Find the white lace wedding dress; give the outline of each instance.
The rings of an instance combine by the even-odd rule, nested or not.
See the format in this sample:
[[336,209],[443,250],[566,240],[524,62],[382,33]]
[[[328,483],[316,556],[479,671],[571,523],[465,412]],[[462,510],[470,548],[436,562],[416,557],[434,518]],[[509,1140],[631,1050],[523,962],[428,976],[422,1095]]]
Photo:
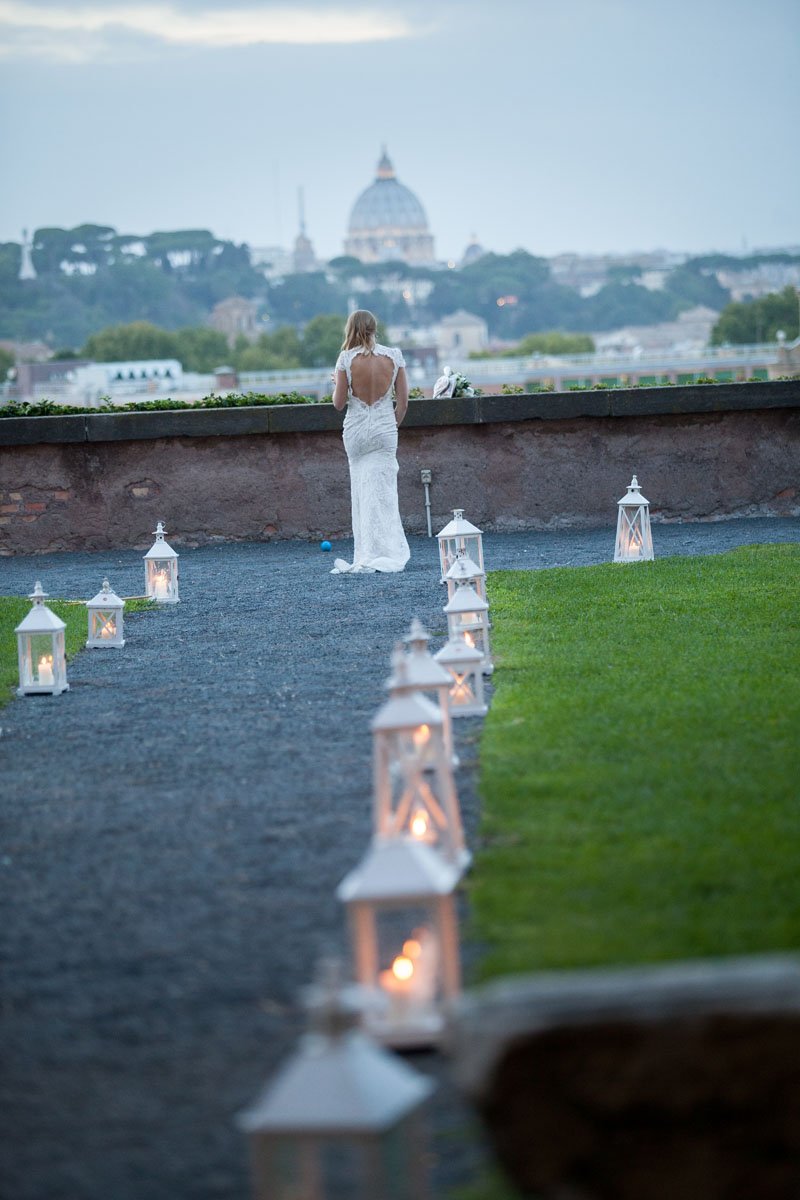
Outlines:
[[354,396],[352,389],[351,366],[353,358],[364,351],[360,348],[341,352],[335,368],[346,372],[348,385],[348,402],[343,428],[343,439],[350,469],[354,559],[351,564],[337,557],[332,573],[398,572],[404,569],[410,554],[399,513],[397,487],[397,429],[392,400],[392,393],[398,370],[405,365],[401,350],[375,344],[374,354],[389,357],[393,364],[392,381],[387,391],[371,405]]

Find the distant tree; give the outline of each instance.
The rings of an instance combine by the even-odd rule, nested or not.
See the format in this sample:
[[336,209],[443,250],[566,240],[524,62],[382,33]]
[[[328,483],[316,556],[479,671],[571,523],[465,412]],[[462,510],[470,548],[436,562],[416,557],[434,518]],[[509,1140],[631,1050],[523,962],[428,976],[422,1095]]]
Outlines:
[[665,290],[675,298],[684,307],[704,306],[720,311],[730,300],[730,292],[720,284],[714,273],[697,265],[692,260],[674,269],[666,277]]
[[22,248],[19,243],[9,242],[0,244],[0,286],[14,285],[18,280],[22,258]]
[[322,271],[287,275],[280,283],[270,286],[268,296],[269,311],[272,318],[295,324],[304,324],[320,313],[347,312],[347,290],[343,285],[331,285]]
[[37,275],[42,276],[60,274],[60,263],[69,257],[73,240],[71,231],[56,227],[45,227],[36,230],[33,235],[31,257]]
[[342,344],[345,320],[342,316],[334,314],[316,315],[304,329],[301,345],[301,361],[304,366],[317,367],[334,366]]
[[50,356],[50,361],[68,361],[80,359],[80,355],[75,350],[70,347],[61,347],[53,352]]
[[137,321],[126,325],[112,326],[90,336],[83,347],[82,356],[99,362],[176,358],[178,346],[176,334],[163,330],[146,321]]
[[301,367],[301,345],[296,329],[291,326],[283,326],[271,333],[263,332],[254,343],[237,343],[233,352],[233,363],[239,371],[289,370]]
[[712,344],[744,344],[775,340],[778,330],[783,330],[788,340],[794,340],[800,333],[800,315],[798,293],[790,284],[778,293],[772,293],[749,302],[732,302],[725,307],[712,330],[710,339]]
[[512,350],[505,352],[510,356],[524,356],[538,353],[553,355],[568,355],[590,353],[594,353],[595,345],[593,339],[587,334],[572,334],[554,330],[553,331],[529,334]]
[[627,283],[633,282],[639,279],[642,273],[642,267],[636,264],[626,263],[613,263],[608,266],[606,274],[608,282]]
[[9,351],[0,346],[0,382],[5,380],[9,371],[15,364],[15,356]]
[[673,319],[682,306],[674,297],[665,291],[652,291],[634,283],[630,284],[610,283],[584,301],[584,326],[598,330],[612,329],[627,325],[647,325]]
[[229,353],[226,335],[220,331],[207,328],[188,327],[177,330],[174,335],[176,347],[176,355],[185,371],[208,373],[226,362]]

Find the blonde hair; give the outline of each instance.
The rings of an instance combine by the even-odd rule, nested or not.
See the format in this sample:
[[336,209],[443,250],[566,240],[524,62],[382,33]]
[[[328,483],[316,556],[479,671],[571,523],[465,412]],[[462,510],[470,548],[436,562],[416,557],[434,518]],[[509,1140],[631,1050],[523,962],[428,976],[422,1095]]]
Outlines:
[[348,350],[361,347],[370,352],[374,349],[377,330],[377,319],[369,310],[357,310],[349,316],[346,324],[344,340],[341,350]]

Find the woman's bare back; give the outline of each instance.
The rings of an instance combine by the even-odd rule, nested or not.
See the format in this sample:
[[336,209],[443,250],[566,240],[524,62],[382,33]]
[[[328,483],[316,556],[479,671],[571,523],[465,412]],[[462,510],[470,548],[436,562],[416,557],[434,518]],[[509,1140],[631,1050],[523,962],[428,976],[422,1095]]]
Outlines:
[[363,353],[354,355],[350,366],[351,388],[353,395],[369,406],[373,404],[387,393],[391,388],[395,371],[393,360],[385,354],[372,354]]

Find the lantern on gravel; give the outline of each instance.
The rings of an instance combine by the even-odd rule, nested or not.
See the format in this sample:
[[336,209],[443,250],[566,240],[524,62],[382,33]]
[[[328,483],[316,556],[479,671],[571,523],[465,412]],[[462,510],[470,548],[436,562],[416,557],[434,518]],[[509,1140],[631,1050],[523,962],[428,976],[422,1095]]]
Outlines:
[[86,643],[87,648],[121,647],[125,645],[123,634],[123,617],[124,601],[118,597],[105,578],[100,592],[92,599],[86,602],[88,615],[88,639]]
[[435,655],[435,661],[447,671],[451,680],[448,692],[448,706],[451,717],[474,716],[485,716],[488,710],[484,700],[483,681],[483,654],[474,646],[469,646],[462,637],[447,642]]
[[144,557],[145,569],[145,598],[162,603],[179,603],[177,553],[166,543],[163,523],[159,521],[154,535],[156,539],[153,545]]
[[358,981],[366,991],[364,1025],[381,1042],[399,1048],[434,1046],[442,1040],[450,1007],[458,997],[460,986],[459,946],[454,892],[460,873],[457,867],[424,842],[408,837],[375,840],[361,863],[345,877],[336,892],[348,911]]
[[453,518],[437,535],[439,547],[441,576],[441,583],[445,582],[448,571],[455,560],[458,550],[463,550],[470,559],[483,571],[484,565],[481,531],[464,518],[462,509],[453,509]]
[[19,682],[18,695],[37,694],[48,694],[57,695],[69,688],[66,672],[64,631],[66,627],[64,622],[44,604],[49,595],[43,592],[41,582],[36,580],[33,593],[28,597],[34,602],[31,610],[15,629],[18,641]]
[[447,572],[445,581],[448,589],[448,600],[452,599],[459,581],[463,579],[470,583],[476,590],[483,600],[487,600],[485,584],[485,571],[467,555],[466,551],[459,550],[454,561]]
[[490,656],[488,632],[488,605],[467,580],[459,580],[453,596],[444,607],[444,611],[447,616],[449,640],[461,639],[481,652],[483,659],[482,670],[484,674],[492,674],[494,669]]
[[[445,748],[453,767],[459,764],[454,752],[451,720],[447,703],[447,694],[450,684],[450,680],[442,666],[438,665],[428,651],[430,638],[425,628],[418,619],[414,617],[408,634],[404,640],[409,649],[405,662],[405,680],[402,685],[395,681],[394,673],[388,684],[389,689],[395,690],[401,686],[406,690],[417,690],[434,696],[442,714]],[[394,669],[395,661],[394,657],[392,663]]]
[[614,558],[614,562],[626,563],[653,560],[653,553],[649,509],[649,502],[641,493],[636,475],[634,475],[625,495],[618,502],[618,518]]
[[373,825],[376,836],[389,838],[407,835],[415,840],[436,846],[449,861],[457,863],[461,871],[469,864],[470,856],[466,848],[450,759],[444,740],[442,711],[408,683],[407,658],[401,653],[394,655],[390,697],[373,719]]
[[308,992],[309,1032],[249,1109],[239,1114],[237,1123],[250,1140],[255,1200],[333,1200],[344,1195],[355,1200],[425,1200],[429,1195],[424,1167],[425,1154],[419,1110],[437,1085],[377,1045],[358,1028],[359,1010],[331,975]]

